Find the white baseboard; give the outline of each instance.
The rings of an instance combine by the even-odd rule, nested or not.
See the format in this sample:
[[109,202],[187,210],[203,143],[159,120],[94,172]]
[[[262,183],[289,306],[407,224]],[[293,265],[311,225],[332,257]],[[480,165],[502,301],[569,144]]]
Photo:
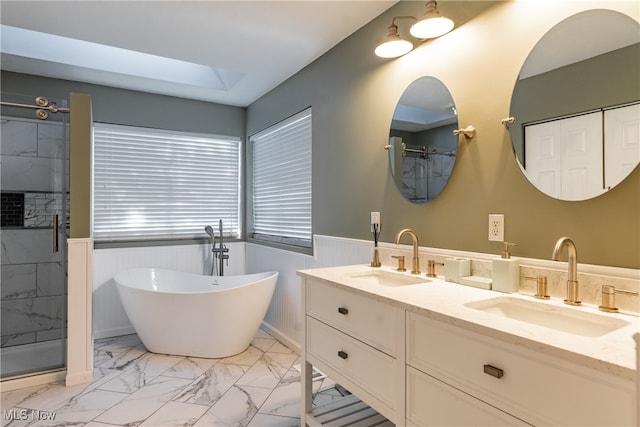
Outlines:
[[132,325],[127,327],[107,329],[107,330],[94,331],[94,340],[105,338],[109,338],[113,337],[126,335],[135,334],[136,332]]
[[66,375],[65,380],[65,385],[68,387],[73,385],[89,383],[93,381],[93,370],[89,370],[82,372],[74,372],[76,373]]
[[301,349],[300,345],[284,334],[279,330],[266,322],[263,321],[261,327],[265,331],[286,346],[297,353],[299,356],[301,353]]

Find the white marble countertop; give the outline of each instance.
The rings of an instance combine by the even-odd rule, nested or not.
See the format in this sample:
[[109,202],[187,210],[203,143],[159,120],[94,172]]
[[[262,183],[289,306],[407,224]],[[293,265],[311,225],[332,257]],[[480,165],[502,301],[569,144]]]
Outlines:
[[[577,307],[568,306],[559,299],[539,300],[519,293],[509,294],[446,282],[442,277],[427,278],[423,272],[420,276],[400,272],[388,267],[374,268],[364,264],[347,266],[298,270],[298,276],[316,279],[340,287],[346,288],[443,322],[558,358],[616,376],[623,379],[636,381],[636,353],[634,335],[640,331],[640,318],[631,314],[605,313],[598,310],[597,306],[585,305]],[[512,319],[465,306],[466,303],[497,297],[510,297],[557,307],[627,321],[628,325],[600,336],[590,337],[560,331],[522,321]],[[425,283],[396,286],[379,285],[353,276],[378,271],[424,279]]]

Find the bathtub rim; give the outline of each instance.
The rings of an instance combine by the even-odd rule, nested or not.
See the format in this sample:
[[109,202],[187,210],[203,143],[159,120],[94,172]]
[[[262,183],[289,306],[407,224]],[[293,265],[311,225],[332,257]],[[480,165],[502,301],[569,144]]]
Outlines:
[[[125,269],[117,273],[113,276],[113,280],[117,286],[121,286],[129,289],[156,294],[181,295],[191,295],[198,294],[219,293],[257,284],[262,281],[270,279],[275,276],[277,281],[279,273],[277,270],[239,275],[215,276],[186,272],[164,268],[150,267],[135,267]],[[136,286],[137,282],[132,280],[128,281],[121,278],[124,276],[134,274],[134,272],[151,272],[153,271],[182,276],[186,279],[198,281],[202,285],[210,287],[209,289],[179,290],[154,289],[149,286]],[[214,286],[211,282],[211,278],[222,282]],[[241,278],[248,280],[237,283],[223,283],[226,282],[234,282]],[[144,280],[151,282],[147,276]],[[132,286],[131,282],[135,282]]]

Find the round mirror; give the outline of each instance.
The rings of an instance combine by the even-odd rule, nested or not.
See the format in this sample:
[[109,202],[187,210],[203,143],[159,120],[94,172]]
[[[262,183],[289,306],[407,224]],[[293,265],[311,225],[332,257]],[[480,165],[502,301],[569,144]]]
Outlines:
[[395,109],[389,135],[389,143],[386,147],[389,153],[390,170],[396,185],[404,197],[414,203],[425,203],[437,197],[447,184],[455,162],[459,137],[452,133],[458,126],[457,115],[453,99],[445,85],[439,80],[433,77],[421,77],[413,82],[403,93]]
[[509,127],[516,159],[530,182],[547,195],[562,200],[586,200],[602,194],[621,182],[638,164],[640,160],[640,24],[628,16],[614,11],[601,9],[586,11],[569,17],[552,28],[536,45],[527,58],[521,70],[513,92],[510,114],[513,120]]

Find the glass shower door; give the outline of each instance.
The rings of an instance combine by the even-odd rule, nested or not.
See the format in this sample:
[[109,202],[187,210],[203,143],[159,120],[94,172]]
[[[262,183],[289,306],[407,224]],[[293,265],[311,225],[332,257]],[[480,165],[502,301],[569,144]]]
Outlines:
[[[7,107],[6,102],[35,106],[35,98],[2,93],[0,181],[2,218],[0,237],[1,241],[1,329],[0,363],[2,379],[62,368],[66,365],[67,267],[66,245],[68,216],[68,115],[64,113],[38,113],[35,109]],[[60,107],[66,107],[66,101],[50,100]]]

